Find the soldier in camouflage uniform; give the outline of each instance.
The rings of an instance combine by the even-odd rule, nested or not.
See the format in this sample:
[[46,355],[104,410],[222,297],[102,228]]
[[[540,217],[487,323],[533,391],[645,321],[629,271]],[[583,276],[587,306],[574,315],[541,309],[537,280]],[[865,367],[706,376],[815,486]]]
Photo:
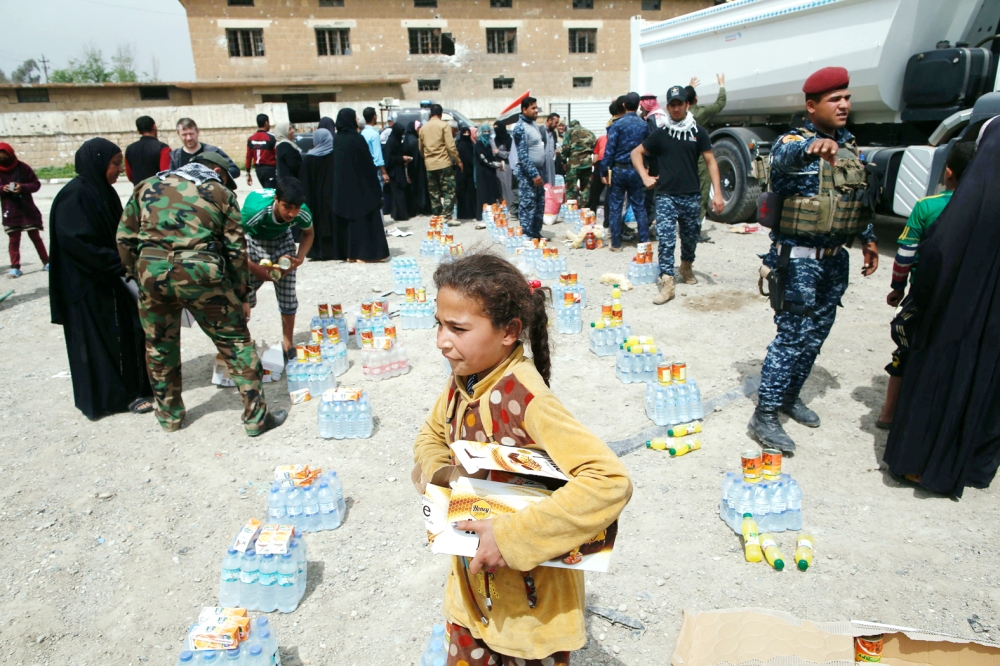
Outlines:
[[[589,196],[589,189],[592,167],[592,156],[596,141],[595,134],[581,125],[578,120],[571,120],[568,127],[568,131],[562,143],[561,156],[566,169],[565,177],[566,191],[566,198],[576,200],[579,208],[585,206]],[[582,182],[582,188],[578,187]]]
[[[716,101],[712,104],[700,105],[694,86],[700,82],[695,78],[691,80],[691,84],[686,89],[688,100],[691,105],[690,110],[698,124],[704,126],[708,125],[715,116],[725,108],[727,101],[724,74],[718,74],[717,79],[719,90]],[[711,184],[706,162],[700,158],[698,171],[701,190],[700,214],[702,219],[706,216],[709,200],[709,189]]]
[[247,248],[233,182],[224,160],[213,153],[202,153],[190,163],[174,171],[166,171],[139,183],[125,208],[117,235],[120,256],[128,274],[137,280],[139,287],[138,309],[146,337],[147,364],[155,398],[157,419],[166,431],[179,430],[185,414],[181,391],[180,327],[182,310],[186,308],[213,342],[224,359],[244,402],[243,424],[251,437],[282,424],[287,414],[282,410],[268,412],[261,385],[263,370],[246,324],[249,314]]
[[771,187],[777,197],[761,206],[761,216],[772,215],[771,250],[762,257],[769,272],[768,283],[777,331],[762,366],[758,405],[747,429],[762,444],[790,452],[796,445],[783,428],[778,417],[779,412],[808,427],[819,427],[821,418],[800,399],[800,391],[835,320],[836,312],[848,285],[849,255],[844,245],[860,237],[864,262],[861,275],[870,276],[879,266],[875,234],[862,209],[866,174],[853,136],[846,128],[850,107],[849,76],[844,68],[823,68],[808,78],[803,86],[809,120],[775,140],[772,150]]

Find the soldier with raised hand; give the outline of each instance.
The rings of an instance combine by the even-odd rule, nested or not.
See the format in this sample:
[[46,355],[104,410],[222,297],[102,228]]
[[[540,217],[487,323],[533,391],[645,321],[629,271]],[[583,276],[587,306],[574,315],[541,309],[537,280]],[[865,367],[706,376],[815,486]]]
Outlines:
[[268,411],[262,389],[262,367],[248,329],[248,255],[233,178],[227,171],[228,161],[216,153],[204,152],[184,166],[139,182],[126,206],[117,233],[118,250],[128,275],[136,279],[139,286],[139,313],[145,333],[147,363],[154,394],[157,420],[168,433],[180,429],[185,413],[181,392],[180,330],[182,309],[187,309],[217,347],[244,402],[243,424],[248,435],[256,436],[283,423],[287,415],[284,410]]
[[791,452],[796,446],[779,422],[779,411],[806,427],[819,427],[821,418],[804,404],[800,396],[801,389],[834,322],[838,305],[848,286],[849,256],[845,246],[860,237],[864,261],[861,274],[869,277],[878,267],[877,241],[862,202],[866,188],[866,174],[854,137],[846,128],[850,106],[849,76],[846,68],[828,67],[813,73],[803,85],[808,121],[775,140],[772,150],[771,187],[776,197],[769,196],[760,212],[772,227],[770,252],[763,257],[777,330],[762,366],[758,405],[748,426],[751,435],[764,445]]
[[565,178],[566,190],[566,198],[576,200],[580,208],[584,207],[588,198],[592,167],[592,155],[597,139],[593,132],[581,125],[579,121],[574,119],[570,121],[567,131],[562,143],[561,156],[566,168]]

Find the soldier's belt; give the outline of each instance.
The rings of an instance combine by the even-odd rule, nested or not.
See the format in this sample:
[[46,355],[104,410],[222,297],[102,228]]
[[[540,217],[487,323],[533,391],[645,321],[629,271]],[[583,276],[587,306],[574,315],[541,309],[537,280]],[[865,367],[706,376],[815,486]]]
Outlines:
[[160,248],[144,247],[140,251],[139,256],[148,260],[165,260],[171,263],[180,261],[214,263],[220,263],[221,258],[218,254],[204,250],[165,250]]
[[791,248],[790,258],[795,259],[807,258],[812,259],[819,259],[831,257],[837,255],[843,246],[838,246],[831,248],[816,248],[796,246]]

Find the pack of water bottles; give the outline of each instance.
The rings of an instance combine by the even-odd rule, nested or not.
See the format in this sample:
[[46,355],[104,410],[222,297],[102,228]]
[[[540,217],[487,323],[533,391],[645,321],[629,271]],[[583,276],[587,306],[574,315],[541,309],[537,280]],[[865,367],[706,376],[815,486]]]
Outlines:
[[242,529],[223,557],[220,585],[220,605],[226,607],[238,607],[267,612],[291,613],[296,609],[305,591],[307,572],[307,554],[305,540],[296,536],[293,525],[262,524],[261,520],[251,519]]
[[435,258],[440,259],[442,255],[449,253],[449,245],[454,242],[454,237],[449,228],[443,216],[432,216],[425,237],[421,242],[420,253],[420,257]]
[[389,311],[389,302],[385,299],[377,299],[375,300],[362,302],[360,311],[357,316],[355,328],[355,335],[356,345],[358,349],[370,348],[372,340],[377,337],[385,337],[390,334],[395,336],[395,327],[390,320]]
[[485,206],[482,220],[485,224],[491,239],[494,243],[501,243],[508,235],[507,229],[509,225],[506,206],[501,207],[495,204],[488,209]]
[[368,395],[361,389],[339,388],[323,393],[317,412],[318,432],[323,439],[350,439],[371,437],[373,430],[373,418],[371,405]]
[[395,338],[385,337],[387,338],[375,338],[372,347],[363,349],[362,354],[362,364],[363,376],[369,379],[377,381],[388,379],[406,374],[409,370],[408,356],[404,345]]
[[414,288],[422,284],[419,268],[415,258],[395,257],[390,260],[390,267],[392,272],[393,292],[399,295],[405,294],[408,287]]
[[189,628],[185,644],[176,661],[176,666],[279,666],[281,662],[278,641],[274,628],[265,615],[250,619],[245,608],[219,608],[207,607],[202,609],[197,623]]
[[404,330],[435,328],[436,322],[436,307],[434,299],[428,300],[424,289],[420,288],[423,300],[414,298],[411,302],[409,288],[407,292],[407,300],[400,305],[400,327]]
[[560,257],[558,248],[550,247],[544,247],[542,250],[542,256],[536,263],[535,270],[539,279],[544,280],[557,280],[560,274],[567,271],[567,262],[565,257]]
[[663,363],[663,355],[656,346],[652,336],[630,336],[623,341],[616,356],[615,370],[617,378],[625,384],[651,382],[656,381],[658,366]]
[[[293,360],[286,365],[286,377],[288,393],[292,394],[303,389],[309,389],[309,396],[319,396],[326,390],[336,388],[337,384],[335,368],[333,364],[323,360],[317,362]],[[346,362],[346,346],[344,356]]]
[[311,468],[305,465],[284,465],[276,468],[274,481],[269,489],[267,501],[267,514],[269,523],[287,523],[292,525],[297,533],[312,532],[337,529],[341,525],[346,509],[342,481],[335,471],[324,471],[320,468]]
[[658,426],[668,426],[687,423],[700,420],[705,416],[699,387],[694,380],[687,377],[686,363],[679,362],[657,364],[655,379],[647,384],[645,399],[646,416]]
[[609,356],[617,354],[621,346],[626,339],[632,336],[632,331],[630,325],[623,323],[618,324],[606,323],[602,319],[590,324],[589,349],[598,356]]
[[445,626],[438,624],[432,628],[431,634],[425,642],[424,647],[419,664],[419,666],[445,666],[448,657],[447,638],[445,631]]
[[312,318],[310,324],[311,330],[318,329],[328,337],[332,337],[330,329],[331,325],[337,327],[338,336],[346,343],[350,335],[350,330],[341,303],[318,304],[318,316]]
[[659,265],[653,261],[652,243],[648,242],[641,242],[637,244],[637,251],[635,256],[631,260],[628,271],[628,278],[634,285],[643,284],[655,283],[659,276]]
[[562,205],[561,216],[563,222],[570,226],[578,233],[582,230],[583,224],[583,216],[581,216],[581,211],[578,206],[578,202],[574,199],[569,199]]
[[576,300],[574,292],[570,291],[565,291],[560,300],[553,299],[556,313],[557,332],[561,334],[580,334],[582,331],[582,315],[581,304]]
[[748,450],[742,454],[742,473],[729,472],[723,479],[719,513],[722,520],[738,534],[742,533],[741,527],[744,514],[751,514],[761,532],[799,531],[803,527],[802,504],[803,493],[798,483],[788,474],[782,472],[782,453],[774,449]]
[[572,293],[575,301],[583,308],[586,308],[587,302],[587,297],[586,288],[579,284],[578,273],[565,271],[560,273],[558,283],[552,286],[553,303],[558,303],[564,299],[565,294]]

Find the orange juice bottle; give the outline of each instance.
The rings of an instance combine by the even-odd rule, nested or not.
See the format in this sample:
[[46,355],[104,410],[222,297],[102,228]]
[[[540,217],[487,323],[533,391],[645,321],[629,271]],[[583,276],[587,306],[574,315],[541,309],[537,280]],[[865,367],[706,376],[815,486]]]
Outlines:
[[799,570],[806,571],[813,561],[814,545],[814,540],[812,536],[807,534],[803,534],[798,537],[797,544],[797,548],[793,556],[793,558]]
[[759,562],[763,559],[763,555],[760,544],[757,525],[753,518],[751,513],[744,513],[741,529],[744,538],[745,556],[747,561],[752,562]]
[[773,536],[765,533],[760,535],[761,547],[767,561],[775,570],[780,571],[784,569],[784,557]]

